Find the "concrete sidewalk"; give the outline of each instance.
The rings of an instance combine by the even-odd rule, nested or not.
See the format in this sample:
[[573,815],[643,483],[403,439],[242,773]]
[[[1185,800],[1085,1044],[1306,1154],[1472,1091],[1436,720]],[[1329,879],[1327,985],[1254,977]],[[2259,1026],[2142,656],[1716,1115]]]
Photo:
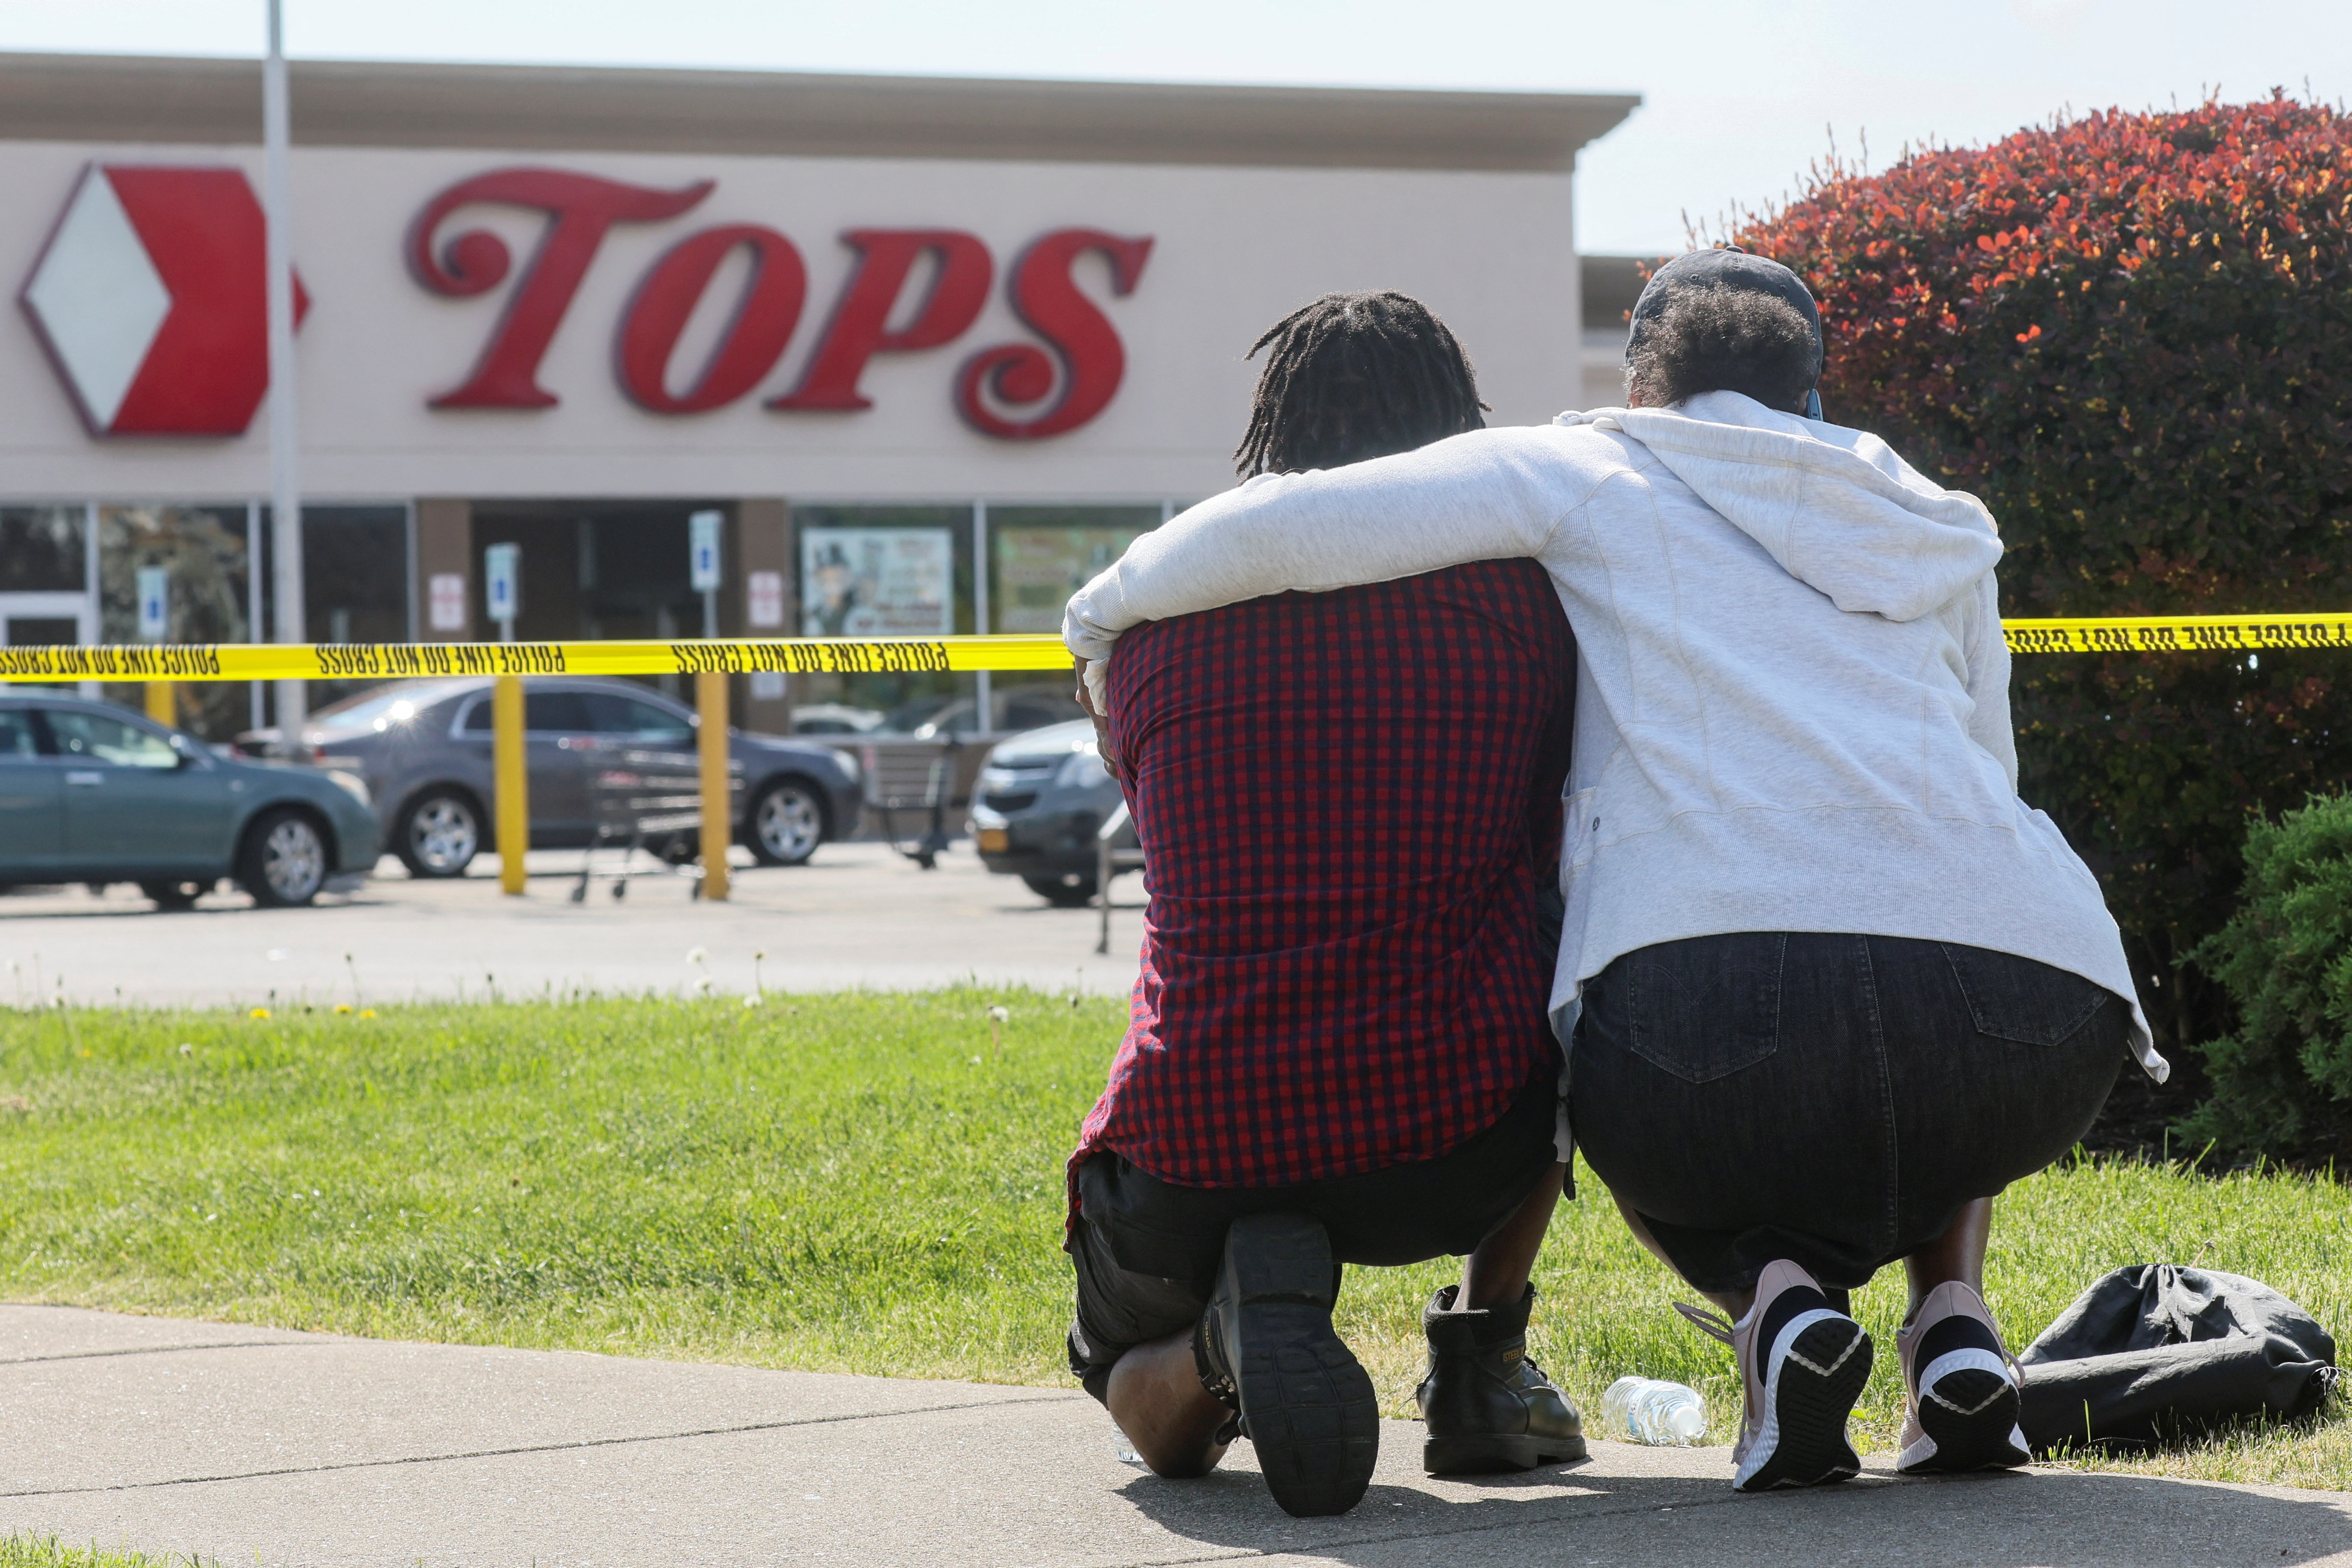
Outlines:
[[1432,1481],[1419,1473],[1417,1426],[1388,1425],[1380,1472],[1364,1504],[1342,1520],[1296,1521],[1274,1508],[1240,1444],[1223,1471],[1204,1482],[1167,1482],[1117,1459],[1108,1417],[1071,1391],[787,1373],[548,1352],[387,1342],[41,1307],[0,1307],[0,1531],[54,1532],[68,1541],[199,1552],[227,1564],[488,1564],[560,1568],[826,1563],[1008,1565],[1160,1564],[1250,1559],[1278,1563],[1759,1565],[1846,1563],[2092,1565],[2352,1563],[2352,1496],[2046,1471],[1942,1481],[1897,1481],[1879,1471],[1844,1487],[1751,1499],[1728,1490],[1728,1452],[1598,1445],[1591,1463],[1477,1483]]

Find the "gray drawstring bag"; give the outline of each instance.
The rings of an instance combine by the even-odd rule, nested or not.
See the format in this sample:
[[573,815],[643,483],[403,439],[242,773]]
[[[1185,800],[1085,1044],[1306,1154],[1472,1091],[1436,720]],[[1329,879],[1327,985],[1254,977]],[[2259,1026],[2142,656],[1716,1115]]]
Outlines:
[[2336,1379],[2334,1340],[2314,1318],[2284,1296],[2253,1279],[2221,1272],[2160,1263],[2116,1269],[2094,1284],[2017,1358],[2024,1373],[2020,1426],[2036,1453],[2079,1446],[2122,1449],[2147,1448],[2233,1417],[2263,1415],[2287,1421],[2314,1414]]

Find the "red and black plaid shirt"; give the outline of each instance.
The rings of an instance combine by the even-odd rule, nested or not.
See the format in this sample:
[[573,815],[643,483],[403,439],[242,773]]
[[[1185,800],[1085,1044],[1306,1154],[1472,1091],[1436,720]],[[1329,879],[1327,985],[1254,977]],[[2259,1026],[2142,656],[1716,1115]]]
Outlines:
[[1108,674],[1111,732],[1149,864],[1150,900],[1130,1026],[1070,1164],[1111,1149],[1163,1181],[1200,1186],[1280,1186],[1437,1157],[1488,1127],[1555,1051],[1545,1012],[1551,975],[1533,926],[1537,880],[1556,867],[1572,696],[1573,641],[1549,575],[1530,560],[1466,565],[1390,584],[1271,598],[1137,627],[1121,639]]

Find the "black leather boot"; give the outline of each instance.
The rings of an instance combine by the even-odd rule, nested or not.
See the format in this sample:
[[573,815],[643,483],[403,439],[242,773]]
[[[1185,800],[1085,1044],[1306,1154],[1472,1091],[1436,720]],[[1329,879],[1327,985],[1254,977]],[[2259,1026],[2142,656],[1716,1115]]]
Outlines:
[[1221,1271],[1193,1342],[1195,1366],[1207,1391],[1239,1412],[1238,1432],[1251,1440],[1268,1488],[1279,1506],[1297,1518],[1341,1514],[1355,1507],[1367,1490],[1378,1458],[1379,1415],[1375,1389],[1367,1374],[1329,1321],[1340,1277],[1322,1224],[1302,1214],[1251,1215],[1234,1222],[1228,1232]]
[[1424,1470],[1433,1475],[1474,1474],[1520,1470],[1587,1458],[1580,1415],[1565,1395],[1525,1353],[1526,1329],[1536,1293],[1533,1285],[1514,1307],[1475,1311],[1452,1311],[1459,1286],[1448,1286],[1437,1292],[1423,1313],[1430,1363],[1415,1395],[1425,1427]]

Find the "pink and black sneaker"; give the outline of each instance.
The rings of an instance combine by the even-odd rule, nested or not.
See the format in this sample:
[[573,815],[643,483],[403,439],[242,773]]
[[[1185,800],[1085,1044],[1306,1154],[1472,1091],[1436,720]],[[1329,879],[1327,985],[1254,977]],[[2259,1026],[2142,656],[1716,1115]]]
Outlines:
[[1895,1338],[1908,1395],[1898,1470],[1906,1474],[1946,1473],[2024,1465],[2032,1456],[2019,1424],[2021,1378],[1980,1295],[1966,1284],[1952,1280],[1937,1287]]
[[1748,1492],[1852,1479],[1861,1463],[1847,1436],[1847,1422],[1872,1370],[1874,1349],[1870,1337],[1853,1318],[1834,1310],[1814,1279],[1797,1264],[1782,1258],[1769,1264],[1759,1275],[1751,1310],[1736,1324],[1685,1305],[1676,1306],[1695,1325],[1731,1346],[1742,1375],[1746,1400],[1742,1435],[1735,1449],[1735,1488]]

